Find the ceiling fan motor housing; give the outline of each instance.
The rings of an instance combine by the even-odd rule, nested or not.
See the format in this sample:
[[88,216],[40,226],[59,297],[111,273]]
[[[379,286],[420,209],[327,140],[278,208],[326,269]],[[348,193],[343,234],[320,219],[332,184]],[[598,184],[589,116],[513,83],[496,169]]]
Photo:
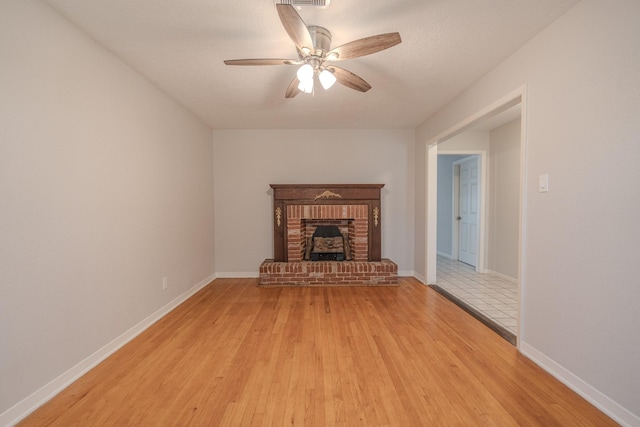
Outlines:
[[323,53],[330,52],[331,40],[331,33],[325,28],[317,26],[307,26],[309,32],[314,45],[314,49],[317,53],[319,49]]

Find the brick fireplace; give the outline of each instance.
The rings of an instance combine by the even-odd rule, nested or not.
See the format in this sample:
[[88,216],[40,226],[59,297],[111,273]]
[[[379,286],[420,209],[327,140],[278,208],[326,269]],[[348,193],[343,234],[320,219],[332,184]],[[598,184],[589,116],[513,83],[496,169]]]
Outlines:
[[[260,285],[397,285],[397,266],[391,260],[381,259],[381,217],[380,194],[383,184],[295,185],[272,184],[274,205],[273,216],[274,250],[274,258],[265,260],[260,267]],[[348,244],[352,258],[347,261],[305,261],[305,251],[316,228],[327,225],[336,226]]]

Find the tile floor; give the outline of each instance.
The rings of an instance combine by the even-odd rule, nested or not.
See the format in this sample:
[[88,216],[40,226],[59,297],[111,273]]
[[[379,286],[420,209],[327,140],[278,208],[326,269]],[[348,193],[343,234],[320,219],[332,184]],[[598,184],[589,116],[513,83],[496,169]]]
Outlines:
[[458,261],[454,261],[438,256],[437,265],[436,285],[468,305],[507,330],[515,336],[517,332],[518,300],[518,287],[516,283],[508,281],[493,274],[476,273],[474,267]]

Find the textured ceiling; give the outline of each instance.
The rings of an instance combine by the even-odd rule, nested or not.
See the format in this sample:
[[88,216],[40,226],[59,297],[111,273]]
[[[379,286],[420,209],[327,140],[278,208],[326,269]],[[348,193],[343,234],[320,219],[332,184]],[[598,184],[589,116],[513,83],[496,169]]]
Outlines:
[[372,85],[371,91],[361,93],[337,84],[326,92],[319,86],[314,95],[300,94],[292,99],[284,99],[285,89],[295,75],[296,67],[287,65],[254,67],[226,66],[222,60],[249,58],[296,58],[295,48],[282,26],[277,14],[274,0],[44,0],[104,47],[112,52],[214,128],[386,128],[415,127],[441,108],[556,19],[579,0],[333,0],[327,9],[306,8],[299,12],[307,25],[319,25],[331,30],[334,47],[356,39],[382,33],[398,31],[403,39],[402,44],[369,56],[343,61],[337,64],[359,75]]

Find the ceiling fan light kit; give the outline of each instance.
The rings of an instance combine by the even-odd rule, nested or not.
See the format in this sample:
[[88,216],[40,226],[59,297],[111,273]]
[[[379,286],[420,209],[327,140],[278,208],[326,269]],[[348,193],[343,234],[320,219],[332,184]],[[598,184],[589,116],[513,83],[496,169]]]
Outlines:
[[313,66],[307,63],[299,68],[297,72],[297,79],[299,80],[298,89],[305,93],[313,93],[314,80],[313,80],[315,72]]
[[308,63],[306,63],[300,67],[297,72],[297,78],[301,81],[312,79],[314,75],[314,69],[312,65]]
[[320,82],[324,89],[326,90],[333,86],[337,79],[336,78],[332,72],[326,69],[320,72],[318,77],[319,77]]
[[[241,59],[224,61],[226,65],[300,65],[295,77],[289,85],[285,93],[285,98],[293,98],[300,92],[313,93],[314,79],[316,75],[325,90],[329,89],[336,81],[349,88],[362,92],[368,91],[372,87],[364,79],[345,69],[329,64],[332,62],[355,58],[375,53],[401,43],[400,35],[396,32],[376,35],[353,41],[331,49],[331,33],[325,28],[317,26],[307,26],[295,9],[293,5],[297,3],[316,4],[316,0],[290,0],[276,5],[277,11],[284,28],[297,48],[298,59]],[[330,0],[325,0],[323,5],[327,6]]]

